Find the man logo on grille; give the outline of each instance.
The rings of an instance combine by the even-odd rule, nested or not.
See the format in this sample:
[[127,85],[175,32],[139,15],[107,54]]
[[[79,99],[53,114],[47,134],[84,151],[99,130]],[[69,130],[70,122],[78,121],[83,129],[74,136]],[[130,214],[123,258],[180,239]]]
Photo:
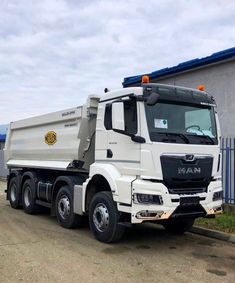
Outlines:
[[188,167],[190,168],[183,167],[179,167],[178,169],[178,173],[179,175],[194,174],[200,174],[201,172],[201,168],[199,167]]
[[194,155],[191,155],[187,154],[189,155],[185,155],[185,160],[188,161],[194,161]]

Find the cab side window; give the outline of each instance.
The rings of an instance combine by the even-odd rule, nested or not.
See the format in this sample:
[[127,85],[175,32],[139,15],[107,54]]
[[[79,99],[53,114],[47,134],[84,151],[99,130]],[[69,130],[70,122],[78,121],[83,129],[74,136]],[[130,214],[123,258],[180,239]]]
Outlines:
[[104,125],[106,129],[107,130],[111,130],[112,128],[112,105],[113,104],[109,103],[107,105],[106,103],[105,112],[104,121]]
[[[124,101],[124,114],[125,126],[125,130],[126,134],[136,134],[137,132],[137,105],[135,100],[128,100]],[[107,130],[111,130],[112,128],[112,103],[108,103],[106,106],[105,111],[104,121],[104,125]]]
[[125,131],[129,134],[136,134],[137,132],[137,108],[136,101],[134,100],[128,100],[124,102],[124,113],[125,127]]

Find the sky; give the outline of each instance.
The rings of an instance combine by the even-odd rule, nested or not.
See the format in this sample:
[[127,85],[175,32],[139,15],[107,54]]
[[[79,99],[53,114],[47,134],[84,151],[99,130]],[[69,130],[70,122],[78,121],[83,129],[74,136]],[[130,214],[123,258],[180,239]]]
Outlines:
[[41,114],[77,106],[85,102],[89,94],[103,95],[104,88],[115,89],[121,88],[124,77],[151,72],[165,67],[169,67],[185,61],[210,55],[215,52],[235,46],[235,1],[229,0],[150,0],[146,1],[136,0],[88,0],[0,0],[0,124],[6,124],[12,121]]

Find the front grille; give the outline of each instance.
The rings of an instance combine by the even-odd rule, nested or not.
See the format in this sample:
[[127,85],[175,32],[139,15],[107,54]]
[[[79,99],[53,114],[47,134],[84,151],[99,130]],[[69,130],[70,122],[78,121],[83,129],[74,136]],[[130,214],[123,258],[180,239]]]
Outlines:
[[169,193],[172,194],[190,194],[190,195],[199,193],[203,193],[207,191],[207,188],[205,187],[197,187],[199,188],[195,187],[197,188],[168,188]]
[[203,193],[207,191],[207,188],[211,180],[212,173],[213,157],[211,156],[194,156],[193,160],[187,161],[186,157],[187,155],[180,156],[162,155],[161,158],[161,164],[163,176],[163,182],[168,189],[170,194],[186,194],[190,195],[199,193]]

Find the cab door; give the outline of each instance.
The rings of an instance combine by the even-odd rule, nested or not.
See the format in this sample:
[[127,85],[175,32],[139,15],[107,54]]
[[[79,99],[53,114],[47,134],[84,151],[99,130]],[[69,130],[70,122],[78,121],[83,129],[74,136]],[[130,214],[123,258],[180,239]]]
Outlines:
[[113,102],[107,107],[111,107],[111,117],[112,123],[111,128],[108,132],[108,136],[107,161],[115,165],[118,169],[121,174],[130,175],[138,175],[139,171],[140,161],[140,144],[132,141],[131,136],[136,134],[138,132],[137,113],[137,104],[136,100],[127,98],[121,101]]

